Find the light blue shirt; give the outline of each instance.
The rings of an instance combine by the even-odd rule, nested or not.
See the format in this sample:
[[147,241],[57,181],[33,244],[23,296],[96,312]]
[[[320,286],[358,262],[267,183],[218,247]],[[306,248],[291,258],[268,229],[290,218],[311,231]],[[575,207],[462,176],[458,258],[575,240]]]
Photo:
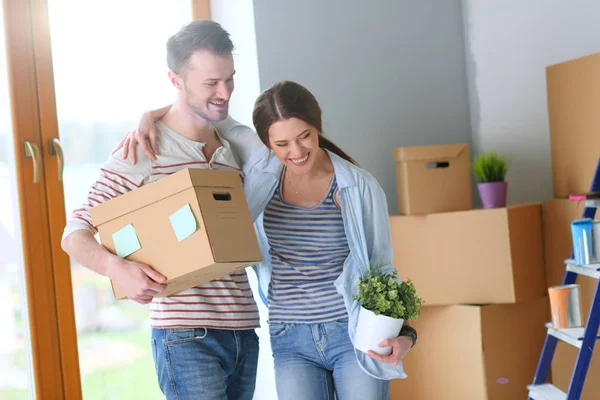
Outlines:
[[[333,164],[339,188],[338,195],[340,201],[345,232],[347,237],[350,253],[344,263],[342,272],[335,282],[336,289],[343,297],[349,318],[348,329],[350,340],[354,343],[360,308],[359,303],[352,298],[357,292],[357,284],[361,275],[365,273],[370,265],[380,265],[385,272],[393,272],[392,257],[392,250],[387,200],[384,192],[374,177],[369,173],[328,151]],[[270,248],[263,224],[264,211],[278,184],[278,178],[283,167],[272,151],[263,145],[257,146],[254,138],[247,138],[255,149],[248,159],[244,160],[244,187],[249,208],[254,222],[263,261],[254,267],[258,277],[260,295],[264,303],[268,306],[266,294],[271,280],[272,267],[269,252]],[[406,378],[401,361],[397,367],[374,360],[355,348],[355,353],[360,366],[368,374],[376,378],[388,380],[398,378]]]

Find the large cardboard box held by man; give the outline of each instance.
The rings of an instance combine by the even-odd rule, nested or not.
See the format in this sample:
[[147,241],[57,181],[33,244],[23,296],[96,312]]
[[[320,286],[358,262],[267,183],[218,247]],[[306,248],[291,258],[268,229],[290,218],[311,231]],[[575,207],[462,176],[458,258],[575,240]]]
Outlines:
[[[569,258],[572,248],[572,240],[570,224],[573,220],[581,218],[585,204],[564,199],[545,201],[543,207],[544,233],[547,287],[561,285],[565,272],[565,265],[564,260]],[[566,392],[568,389],[578,351],[578,349],[559,340],[552,364],[552,380],[554,385]],[[599,346],[596,345],[588,371],[582,394],[581,400],[595,400],[600,399],[600,381],[593,378],[600,375],[600,355]],[[590,310],[598,281],[585,276],[578,276],[576,283],[580,285],[580,294],[582,321],[585,325]]]
[[547,94],[551,147],[553,185],[555,197],[565,197],[572,193],[579,193],[589,191],[600,154],[600,114],[597,109],[600,102],[600,53],[591,55],[550,66],[546,68]]
[[[235,172],[200,169],[185,169],[113,199],[91,209],[92,220],[98,230],[102,244],[110,251],[129,260],[146,264],[167,277],[167,289],[158,296],[163,297],[210,281],[256,263],[262,259],[239,175]],[[124,298],[124,293],[112,283],[116,298]]]
[[394,149],[394,157],[396,164],[396,176],[399,213],[405,215],[421,215],[438,212],[446,212],[472,209],[470,160],[469,155],[469,148],[467,144],[452,144],[450,145],[403,147]]
[[418,321],[411,321],[419,336],[417,344],[405,357],[403,363],[408,378],[392,380],[390,400],[500,400],[527,399],[527,387],[533,379],[541,347],[544,341],[546,330],[544,324],[549,318],[548,297],[541,297],[532,301],[516,304],[480,306],[465,305],[424,307]]
[[394,216],[390,218],[394,255],[393,262],[402,279],[412,279],[419,293],[428,305],[475,304],[488,304],[511,303],[529,300],[546,295],[542,239],[541,204],[512,205],[504,208],[433,214],[425,216]]

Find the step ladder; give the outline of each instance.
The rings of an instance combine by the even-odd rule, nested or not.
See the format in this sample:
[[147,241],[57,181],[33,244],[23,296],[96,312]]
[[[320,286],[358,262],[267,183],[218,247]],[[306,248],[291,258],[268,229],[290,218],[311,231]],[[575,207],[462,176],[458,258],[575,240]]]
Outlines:
[[[563,285],[574,284],[579,274],[599,280],[585,328],[561,329],[553,329],[549,323],[545,341],[535,374],[533,384],[529,386],[529,400],[579,400],[582,392],[596,340],[600,338],[598,334],[600,323],[600,264],[596,264],[581,266],[575,264],[573,250],[570,259],[566,260],[566,270],[563,280]],[[558,340],[563,341],[579,349],[577,358],[567,393],[550,384],[546,383]],[[600,207],[600,200],[586,200],[583,214],[583,218],[595,218],[596,209]],[[600,159],[591,185],[590,192],[600,192]]]

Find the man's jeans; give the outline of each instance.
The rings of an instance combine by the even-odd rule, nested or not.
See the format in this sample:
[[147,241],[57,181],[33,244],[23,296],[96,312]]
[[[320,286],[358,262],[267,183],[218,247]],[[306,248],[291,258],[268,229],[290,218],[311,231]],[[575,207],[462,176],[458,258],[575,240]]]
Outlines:
[[365,373],[359,366],[354,349],[348,334],[347,320],[318,324],[287,324],[275,323],[269,325],[275,367],[276,385],[279,400],[334,400],[334,392],[338,400],[387,400],[390,382],[373,378]]
[[196,328],[180,328],[164,329],[152,328],[152,343],[153,355],[160,388],[168,400],[193,400],[197,399],[208,400],[252,400],[255,389],[258,357],[258,337],[254,330],[227,330]]

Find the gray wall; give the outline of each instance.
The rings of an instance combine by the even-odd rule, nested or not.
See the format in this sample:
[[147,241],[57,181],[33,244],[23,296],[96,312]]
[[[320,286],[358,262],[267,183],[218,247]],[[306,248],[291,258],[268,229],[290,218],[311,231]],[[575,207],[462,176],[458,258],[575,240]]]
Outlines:
[[397,213],[395,170],[392,151],[395,147],[471,142],[465,63],[462,8],[459,0],[427,1],[379,0],[375,2],[339,0],[254,0],[254,8],[260,87],[262,91],[277,81],[287,79],[301,83],[314,93],[323,108],[325,133],[335,141],[378,179],[387,194],[390,212]]

